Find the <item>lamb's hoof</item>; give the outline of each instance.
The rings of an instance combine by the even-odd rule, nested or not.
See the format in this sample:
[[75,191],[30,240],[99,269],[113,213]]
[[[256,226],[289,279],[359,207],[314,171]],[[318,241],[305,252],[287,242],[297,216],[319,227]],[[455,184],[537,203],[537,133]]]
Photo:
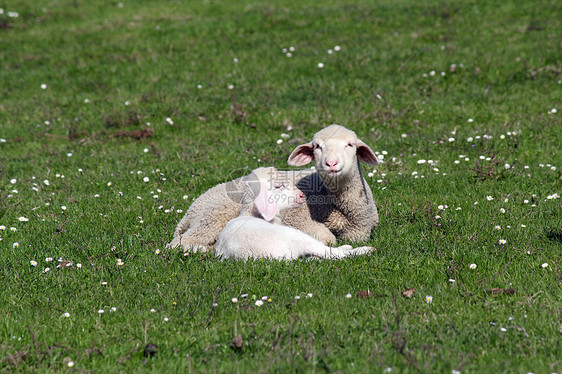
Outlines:
[[366,254],[371,253],[377,250],[375,249],[377,248],[366,246],[362,246],[364,247],[359,247],[355,248],[355,251],[357,251],[357,254]]
[[199,253],[204,253],[208,251],[210,247],[198,244],[192,244],[188,245],[182,245],[182,250],[183,248],[184,253],[196,253],[201,252]]
[[165,248],[168,249],[172,249],[180,246],[179,237],[175,237],[170,243],[166,244]]

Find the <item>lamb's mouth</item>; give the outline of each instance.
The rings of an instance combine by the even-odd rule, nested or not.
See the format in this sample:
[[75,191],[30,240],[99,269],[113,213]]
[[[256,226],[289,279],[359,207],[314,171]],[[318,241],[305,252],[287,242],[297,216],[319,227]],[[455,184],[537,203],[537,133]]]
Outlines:
[[331,176],[335,176],[341,173],[342,171],[342,169],[338,169],[340,170],[324,170],[324,173]]

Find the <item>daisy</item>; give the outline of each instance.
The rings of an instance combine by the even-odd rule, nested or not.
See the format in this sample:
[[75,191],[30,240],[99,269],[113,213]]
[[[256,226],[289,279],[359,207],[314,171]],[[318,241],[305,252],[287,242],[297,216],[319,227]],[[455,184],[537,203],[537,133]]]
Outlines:
[[506,240],[504,239],[500,239],[499,242],[500,245],[505,245],[506,244]]
[[258,306],[258,307],[263,305],[265,303],[261,300],[256,300],[255,305]]
[[474,263],[473,263],[469,265],[469,268],[473,270],[477,268],[477,265]]
[[430,304],[431,302],[432,304],[433,298],[433,297],[429,295],[426,295],[425,298],[426,303]]
[[32,260],[31,259],[30,264],[35,267],[36,266],[39,264],[34,260]]

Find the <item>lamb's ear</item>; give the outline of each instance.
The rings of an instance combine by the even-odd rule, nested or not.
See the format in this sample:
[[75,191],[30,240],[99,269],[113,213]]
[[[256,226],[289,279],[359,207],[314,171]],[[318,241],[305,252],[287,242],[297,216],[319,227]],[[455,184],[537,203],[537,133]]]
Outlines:
[[311,142],[305,144],[299,145],[291,154],[288,159],[288,164],[291,166],[303,166],[313,161],[314,157],[313,146]]
[[356,142],[357,153],[357,157],[362,161],[370,165],[378,165],[379,161],[374,153],[370,148],[368,145],[367,145],[362,141],[358,139]]
[[261,181],[260,186],[260,190],[258,194],[255,199],[255,205],[259,212],[266,221],[272,221],[277,213],[277,201],[275,197],[270,194],[269,189],[267,182]]

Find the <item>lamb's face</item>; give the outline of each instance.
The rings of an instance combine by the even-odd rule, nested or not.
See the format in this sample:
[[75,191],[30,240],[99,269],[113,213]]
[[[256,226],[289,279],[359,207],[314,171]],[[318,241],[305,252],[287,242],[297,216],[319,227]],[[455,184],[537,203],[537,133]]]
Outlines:
[[264,219],[271,221],[275,216],[280,217],[281,212],[285,210],[299,207],[305,202],[305,194],[296,187],[290,174],[284,171],[280,171],[274,168],[261,168],[253,171],[254,184],[252,188],[255,198],[255,204]]
[[311,142],[314,156],[314,161],[317,171],[325,178],[336,178],[342,175],[348,175],[351,168],[355,166],[357,149],[357,137],[354,132],[339,127],[331,126],[316,134]]
[[279,213],[285,210],[299,207],[303,204],[305,200],[305,196],[303,192],[298,189],[292,182],[287,179],[280,180],[274,181],[272,186],[269,186],[268,192],[269,200],[275,201],[277,204],[277,212]]
[[356,167],[356,158],[373,165],[378,164],[378,160],[370,148],[358,138],[354,132],[338,125],[331,125],[315,134],[311,142],[298,146],[290,156],[288,161],[289,165],[298,166],[302,166],[314,160],[316,169],[323,179],[345,179],[351,175]]

